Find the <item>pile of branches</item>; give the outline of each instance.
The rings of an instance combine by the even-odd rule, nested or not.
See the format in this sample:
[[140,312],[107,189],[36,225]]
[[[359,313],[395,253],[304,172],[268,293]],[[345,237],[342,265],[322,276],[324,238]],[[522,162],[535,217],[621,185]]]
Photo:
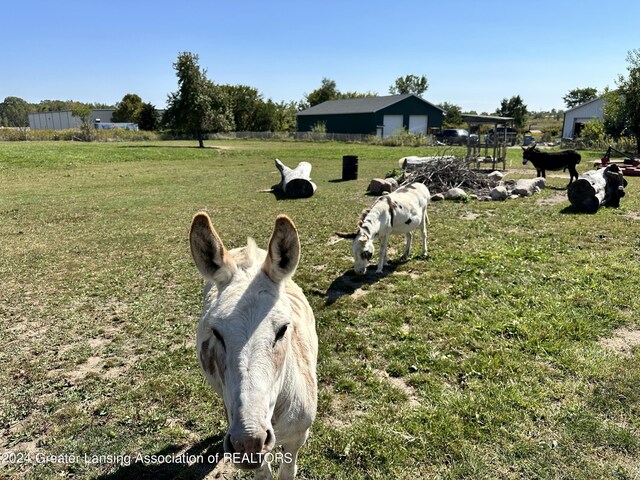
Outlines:
[[443,156],[430,158],[428,161],[418,166],[414,166],[410,169],[405,170],[402,177],[399,182],[400,184],[415,182],[424,183],[432,193],[441,193],[449,190],[453,188],[462,188],[468,193],[473,193],[480,194],[487,193],[493,188],[498,185],[499,180],[491,178],[485,174],[472,170],[464,159]]

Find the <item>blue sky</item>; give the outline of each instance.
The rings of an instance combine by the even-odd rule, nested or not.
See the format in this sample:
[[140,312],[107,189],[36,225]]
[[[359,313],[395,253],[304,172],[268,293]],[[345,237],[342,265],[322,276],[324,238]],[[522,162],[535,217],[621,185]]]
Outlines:
[[564,109],[563,96],[574,87],[615,87],[616,76],[626,73],[628,51],[640,47],[640,2],[613,0],[551,1],[521,2],[517,1],[427,0],[365,1],[213,0],[156,1],[26,0],[3,3],[0,37],[0,100],[12,95],[34,103],[49,99],[116,104],[126,93],[134,93],[159,108],[165,108],[168,94],[178,89],[173,65],[181,51],[198,54],[200,66],[207,70],[207,77],[217,83],[249,85],[273,101],[297,101],[320,86],[323,77],[334,80],[341,91],[373,92],[385,96],[396,78],[410,74],[426,75],[430,85],[424,97],[432,103],[450,102],[467,110],[493,112],[504,98],[520,95],[530,110]]

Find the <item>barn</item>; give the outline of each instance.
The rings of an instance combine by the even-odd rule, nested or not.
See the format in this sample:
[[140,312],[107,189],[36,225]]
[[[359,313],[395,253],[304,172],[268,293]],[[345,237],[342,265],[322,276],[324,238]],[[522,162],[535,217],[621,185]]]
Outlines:
[[327,101],[297,113],[297,131],[302,132],[312,131],[316,125],[324,125],[326,133],[334,133],[376,135],[384,138],[395,135],[402,131],[407,131],[417,134],[428,134],[434,129],[441,128],[444,114],[444,110],[414,94],[396,95],[345,99]]
[[603,108],[606,102],[603,97],[599,97],[572,108],[565,111],[564,116],[562,134],[562,139],[572,139],[580,136],[580,131],[583,125],[588,122],[595,119],[602,120],[603,118]]
[[[31,130],[59,130],[75,128],[79,128],[81,124],[81,119],[73,115],[71,111],[53,111],[49,112],[34,112],[28,114],[29,125]],[[93,109],[91,117],[91,123],[110,122],[115,109]]]

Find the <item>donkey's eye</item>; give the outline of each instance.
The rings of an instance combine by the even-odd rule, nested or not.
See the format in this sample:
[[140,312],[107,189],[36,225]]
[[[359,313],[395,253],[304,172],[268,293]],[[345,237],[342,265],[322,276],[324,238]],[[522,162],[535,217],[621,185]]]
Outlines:
[[277,342],[283,338],[287,330],[288,326],[289,325],[284,325],[278,330],[277,334],[276,332],[275,342]]
[[212,329],[212,331],[217,340],[221,343],[224,349],[226,349],[226,346],[224,340],[222,336],[216,329]]

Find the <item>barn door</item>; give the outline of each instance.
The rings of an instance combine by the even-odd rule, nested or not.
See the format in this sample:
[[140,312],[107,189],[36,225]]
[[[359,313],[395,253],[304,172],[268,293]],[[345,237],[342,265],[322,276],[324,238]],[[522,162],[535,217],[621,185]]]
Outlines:
[[422,134],[425,135],[427,134],[428,119],[428,115],[410,115],[409,120],[409,132],[418,135]]
[[403,121],[403,115],[384,115],[383,120],[383,139],[398,134],[404,128]]

